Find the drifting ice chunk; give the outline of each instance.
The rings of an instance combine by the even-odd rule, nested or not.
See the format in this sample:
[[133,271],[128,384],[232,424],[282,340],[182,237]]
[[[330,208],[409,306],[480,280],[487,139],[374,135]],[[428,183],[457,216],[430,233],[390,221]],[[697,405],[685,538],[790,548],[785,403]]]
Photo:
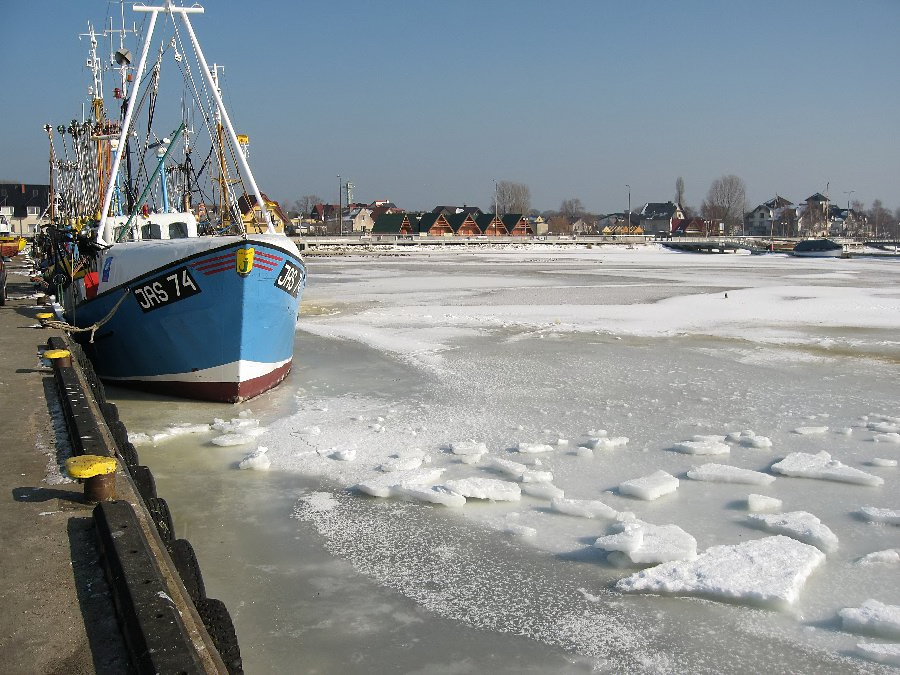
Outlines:
[[242,432],[226,433],[210,440],[215,445],[226,447],[245,444],[254,442],[255,438],[265,433],[265,429],[258,428],[248,428]]
[[391,457],[379,466],[379,470],[385,473],[414,470],[420,467],[424,461],[424,455],[421,451],[417,450],[409,453],[395,455]]
[[255,451],[246,456],[238,465],[239,469],[251,469],[264,471],[270,469],[271,463],[267,455],[267,447],[258,447]]
[[452,491],[445,486],[439,485],[432,486],[408,484],[397,486],[394,490],[394,494],[397,496],[410,499],[416,501],[420,501],[444,505],[454,507],[460,507],[466,505],[466,498],[463,496]]
[[593,437],[584,442],[583,445],[593,450],[609,450],[626,445],[629,441],[629,437],[610,437],[603,436],[599,437]]
[[554,450],[553,446],[547,444],[537,443],[529,443],[519,442],[517,445],[517,450],[519,453],[528,454],[544,453],[553,452]]
[[760,485],[767,485],[774,481],[775,477],[764,473],[732,466],[712,463],[708,463],[691,469],[687,471],[687,476],[692,480]]
[[451,452],[455,455],[469,456],[470,455],[484,455],[487,451],[486,444],[482,442],[468,441],[464,441],[460,442],[451,442],[449,445]]
[[619,486],[619,493],[634,496],[646,500],[654,500],[664,495],[676,491],[679,485],[679,480],[665,471],[659,470],[650,475],[622,482]]
[[630,562],[640,564],[655,564],[665,562],[691,560],[696,559],[696,539],[677,525],[654,525],[637,520],[616,523],[613,528],[620,530],[613,534],[598,538],[595,542],[595,547],[608,551],[624,553]]
[[706,436],[696,435],[691,440],[673,444],[672,449],[683,454],[702,455],[717,455],[730,453],[731,447],[723,442],[725,437],[717,436]]
[[889,639],[900,638],[900,606],[885,604],[877,600],[869,599],[859,608],[847,608],[840,610],[839,614],[842,620],[843,629],[852,632],[858,632],[875,635]]
[[502,527],[502,531],[508,534],[524,538],[534,538],[537,534],[537,530],[532,527],[514,523],[507,523]]
[[553,485],[547,482],[539,482],[537,483],[523,483],[519,486],[522,492],[530,496],[542,499],[552,499],[565,496],[564,490]]
[[213,422],[210,426],[213,430],[223,433],[230,433],[239,431],[244,432],[249,428],[259,428],[259,420],[251,418],[232,418],[229,422],[219,418],[215,418]]
[[866,506],[861,508],[860,512],[865,518],[871,522],[876,522],[900,525],[900,510],[896,510]]
[[898,462],[896,459],[882,458],[873,458],[871,461],[871,465],[881,467],[894,467],[898,466]]
[[873,441],[878,442],[890,443],[895,444],[900,444],[900,433],[890,432],[886,433],[877,434],[873,437]]
[[785,536],[775,536],[734,545],[711,546],[695,560],[687,562],[670,562],[636,573],[617,582],[616,589],[620,591],[696,595],[715,598],[744,600],[754,603],[778,606],[789,605],[797,599],[805,581],[815,568],[825,560],[825,555],[816,548]]
[[495,501],[518,501],[521,497],[521,491],[517,483],[502,480],[487,478],[463,478],[465,479],[450,480],[446,481],[445,486],[452,491],[468,498],[485,499]]
[[859,643],[857,647],[858,652],[864,657],[877,662],[889,665],[900,667],[900,644],[868,643]]
[[793,433],[800,435],[820,435],[825,434],[828,430],[828,426],[806,426],[802,427],[794,428]]
[[541,471],[529,468],[524,464],[501,458],[494,457],[490,457],[488,466],[520,482],[537,483],[548,483],[553,481],[553,474],[548,471]]
[[487,466],[515,480],[522,480],[522,477],[529,468],[523,464],[499,457],[487,457]]
[[753,512],[768,511],[780,511],[783,505],[782,500],[772,497],[756,494],[750,494],[747,499],[748,505],[748,509]]
[[356,485],[356,489],[372,496],[385,498],[399,493],[400,488],[412,486],[428,486],[438,481],[444,470],[439,468],[424,470],[399,471],[376,476]]
[[147,444],[153,442],[149,434],[138,432],[128,432],[128,441],[135,445],[135,446]]
[[772,441],[768,438],[763,436],[759,436],[751,430],[746,430],[739,432],[732,432],[727,435],[725,439],[730,442],[738,443],[742,446],[756,448],[767,448],[772,446]]
[[845,465],[836,460],[832,460],[829,453],[822,451],[816,454],[795,452],[790,454],[782,460],[772,465],[771,469],[778,473],[789,476],[821,479],[873,486],[880,486],[884,482],[882,478]]
[[587,500],[567,499],[559,497],[552,500],[550,505],[552,510],[564,514],[585,518],[595,518],[599,517],[603,518],[614,519],[619,514],[616,510],[609,506],[598,500]]
[[873,432],[884,433],[896,433],[900,432],[900,424],[888,421],[884,421],[880,422],[869,422],[866,427]]
[[858,560],[856,564],[861,565],[892,564],[900,564],[900,549],[885,549],[887,550],[873,552],[866,555]]
[[786,513],[774,514],[752,514],[746,517],[752,524],[774,533],[787,535],[818,548],[827,553],[836,550],[838,546],[838,537],[814,515],[804,511]]

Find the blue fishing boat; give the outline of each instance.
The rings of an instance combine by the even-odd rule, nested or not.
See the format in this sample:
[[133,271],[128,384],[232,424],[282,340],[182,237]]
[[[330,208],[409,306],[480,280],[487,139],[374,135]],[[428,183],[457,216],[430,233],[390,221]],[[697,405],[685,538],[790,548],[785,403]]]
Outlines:
[[[247,162],[246,137],[236,134],[222,100],[214,70],[207,65],[189,17],[204,12],[199,6],[179,7],[168,1],[161,7],[134,6],[134,11],[149,14],[137,68],[131,66],[132,53],[121,43],[108,62],[120,76],[115,95],[123,112],[120,120],[107,119],[102,92],[103,60],[97,56],[97,39],[91,30],[92,53],[88,61],[94,70],[90,119],[58,127],[64,158],[55,153],[53,126],[44,127],[50,137],[53,195],[51,199],[51,224],[39,237],[45,284],[59,299],[60,325],[82,343],[101,380],[171,395],[217,401],[240,402],[278,385],[292,368],[296,323],[307,271],[296,244],[275,226]],[[176,120],[168,119],[169,133],[150,130],[162,115],[155,101],[166,56],[176,62],[176,70],[191,81],[196,104],[209,104],[213,110],[192,117],[182,100]],[[236,206],[241,199],[257,205],[248,222]],[[151,50],[157,23],[174,28]],[[146,138],[136,139],[136,118],[148,114],[149,123],[139,125]],[[204,175],[216,177],[205,193],[197,177]],[[203,119],[203,128],[191,129],[190,119]],[[206,157],[202,166],[193,166],[193,157]],[[190,207],[199,194],[203,209]],[[206,132],[206,145],[200,145],[201,132]],[[121,39],[127,30],[112,31]],[[156,61],[147,68],[150,53]]]

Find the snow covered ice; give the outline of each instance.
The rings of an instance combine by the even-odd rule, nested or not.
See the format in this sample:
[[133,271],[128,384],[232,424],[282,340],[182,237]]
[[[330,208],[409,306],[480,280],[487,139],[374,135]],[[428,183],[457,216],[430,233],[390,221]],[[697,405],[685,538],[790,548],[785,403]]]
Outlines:
[[[883,260],[796,260],[781,256],[702,256],[674,254],[651,247],[398,252],[312,259],[293,372],[280,388],[251,402],[254,414],[243,417],[205,405],[153,403],[153,414],[125,399],[118,405],[131,434],[144,434],[140,459],[163,467],[157,483],[174,485],[183,473],[228,484],[207,506],[198,494],[190,506],[192,532],[211,533],[201,541],[225,586],[219,596],[240,608],[235,623],[255,636],[246,658],[249,670],[289,672],[296,658],[333,646],[324,658],[346,658],[331,670],[353,671],[342,645],[361,644],[369,672],[390,672],[389,663],[423,651],[399,642],[430,645],[421,662],[404,662],[407,671],[554,672],[735,672],[736,663],[753,672],[886,672],[890,651],[842,627],[841,611],[873,598],[889,606],[900,605],[897,556],[898,460],[900,347],[900,266]],[[331,556],[305,580],[303,554],[314,543]],[[210,425],[209,432],[172,434],[172,424]],[[163,489],[179,524],[177,497],[197,491]],[[320,600],[323,587],[336,599],[327,615]],[[255,560],[251,569],[234,552],[239,547]],[[373,617],[354,634],[355,615]],[[480,651],[453,647],[482,641]],[[239,445],[215,444],[232,435]],[[676,622],[692,630],[673,633]],[[335,580],[342,563],[350,572]]]

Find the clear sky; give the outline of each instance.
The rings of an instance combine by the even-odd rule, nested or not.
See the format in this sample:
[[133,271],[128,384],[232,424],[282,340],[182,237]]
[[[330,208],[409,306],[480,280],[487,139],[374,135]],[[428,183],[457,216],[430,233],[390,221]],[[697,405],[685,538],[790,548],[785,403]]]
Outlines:
[[[354,200],[389,199],[407,209],[429,209],[438,204],[490,205],[494,179],[528,184],[535,209],[556,209],[564,199],[579,198],[587,210],[600,213],[626,210],[630,184],[632,205],[674,199],[676,177],[684,178],[687,205],[699,207],[714,179],[731,173],[745,180],[750,208],[778,193],[796,202],[827,188],[833,201],[861,200],[867,208],[875,198],[892,210],[900,204],[900,4],[897,0],[635,0],[452,0],[445,2],[402,0],[258,0],[252,3],[210,0],[193,24],[209,61],[225,65],[226,100],[238,131],[251,137],[251,163],[262,191],[287,204],[309,193],[336,202],[339,175],[355,183]],[[106,0],[3,0],[5,66],[0,72],[0,181],[47,182],[48,152],[43,123],[59,124],[78,116],[89,84],[86,41],[78,39],[90,20],[101,27],[111,7]]]

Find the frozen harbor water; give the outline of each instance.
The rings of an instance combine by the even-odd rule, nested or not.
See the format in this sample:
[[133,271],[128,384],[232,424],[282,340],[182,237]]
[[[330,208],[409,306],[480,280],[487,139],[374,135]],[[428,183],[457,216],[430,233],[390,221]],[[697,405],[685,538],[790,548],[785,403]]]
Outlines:
[[897,260],[801,260],[778,256],[704,256],[625,247],[418,252],[313,259],[297,341],[297,365],[283,388],[237,408],[147,398],[114,389],[110,392],[172,508],[179,536],[188,536],[196,547],[210,594],[225,600],[234,615],[248,672],[725,672],[886,672],[895,654],[900,582],[898,511],[900,440],[900,267]]

